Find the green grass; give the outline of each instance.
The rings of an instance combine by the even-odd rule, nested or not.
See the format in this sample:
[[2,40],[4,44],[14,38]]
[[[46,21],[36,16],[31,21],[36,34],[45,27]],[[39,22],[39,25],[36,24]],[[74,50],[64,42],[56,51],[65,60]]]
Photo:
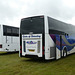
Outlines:
[[20,58],[18,54],[19,53],[0,53],[0,75],[75,75],[75,54],[68,56],[65,58],[63,58],[59,60],[46,61],[39,59],[35,60],[37,59],[33,60],[35,59],[24,58]]

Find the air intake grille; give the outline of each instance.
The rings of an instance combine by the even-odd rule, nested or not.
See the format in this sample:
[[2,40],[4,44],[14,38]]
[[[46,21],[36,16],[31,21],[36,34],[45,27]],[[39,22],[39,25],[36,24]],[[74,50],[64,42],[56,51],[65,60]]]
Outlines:
[[50,57],[55,57],[55,47],[50,47]]

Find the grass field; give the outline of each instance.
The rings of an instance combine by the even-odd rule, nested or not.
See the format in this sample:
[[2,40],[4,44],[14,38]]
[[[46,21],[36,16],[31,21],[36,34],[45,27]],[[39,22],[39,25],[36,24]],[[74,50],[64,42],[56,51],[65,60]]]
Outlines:
[[19,58],[19,57],[18,53],[0,53],[0,75],[75,75],[75,54],[68,56],[65,58],[59,59],[61,60],[46,61],[39,59],[35,60],[37,59],[33,60],[35,59],[23,58]]

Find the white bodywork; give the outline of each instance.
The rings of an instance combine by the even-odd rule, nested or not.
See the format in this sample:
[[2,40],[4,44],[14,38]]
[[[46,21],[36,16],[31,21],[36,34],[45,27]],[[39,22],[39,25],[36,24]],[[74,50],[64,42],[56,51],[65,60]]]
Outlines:
[[28,34],[26,35],[22,35],[22,54],[23,56],[28,55],[37,55],[38,57],[42,57],[42,34],[31,34],[33,35]]
[[[23,34],[22,37],[22,56],[29,55],[37,55],[39,57],[43,57],[43,51],[42,46],[43,48],[42,41],[42,34]],[[48,21],[47,16],[44,16],[44,23],[45,33],[45,37],[44,35],[45,39],[44,38],[45,42],[45,46],[44,48],[45,50],[44,54],[45,56],[45,60],[53,59],[57,58],[55,59],[59,59],[60,57],[60,52],[56,47],[54,42],[50,36],[48,29]],[[36,44],[29,44],[27,43],[32,41],[32,42],[36,42]],[[39,44],[40,42],[40,46]],[[33,36],[34,36],[34,37],[33,38]],[[39,36],[41,37],[38,37]],[[39,43],[38,44],[38,42],[39,42]]]
[[[54,58],[59,59],[60,57],[60,50],[57,49],[54,42],[50,36],[48,26],[48,19],[46,15],[44,21],[45,22],[44,26],[45,24],[45,59],[47,60],[52,59],[56,59]],[[52,50],[53,50],[53,51],[52,52]]]
[[[19,51],[20,49],[20,47],[19,36],[15,37],[17,36],[4,36],[3,33],[3,25],[0,25],[0,45],[2,45],[2,48],[0,48],[0,51],[11,52],[15,51]],[[7,42],[6,43],[6,41],[7,41]]]
[[[49,33],[48,18],[47,16],[44,16],[44,36],[43,34],[44,38],[45,39],[43,39],[42,34],[22,34],[22,56],[30,55],[28,56],[33,55],[35,55],[39,57],[43,57],[46,59],[44,60],[55,59],[60,59],[62,57],[67,56],[67,55],[75,52],[75,46],[72,50],[65,52],[64,53],[64,49],[62,50],[61,51],[62,45],[62,40],[61,40],[63,36],[64,35],[59,35],[59,39],[60,39],[59,43],[57,43],[56,42],[56,36],[55,38],[55,42],[54,42]],[[58,49],[56,46],[59,44],[60,48]],[[68,44],[71,45],[67,42],[66,38],[65,40],[68,46]],[[64,45],[65,49],[66,47],[65,46],[67,45]],[[44,42],[42,42],[42,40],[44,40]],[[42,44],[44,43],[46,44]],[[44,45],[44,47],[42,46]],[[64,36],[65,38],[65,35]]]

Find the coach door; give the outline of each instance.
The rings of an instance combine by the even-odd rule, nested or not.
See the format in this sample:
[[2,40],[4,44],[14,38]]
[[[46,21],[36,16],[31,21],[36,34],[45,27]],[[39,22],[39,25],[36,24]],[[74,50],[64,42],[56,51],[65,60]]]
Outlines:
[[62,57],[62,35],[56,35],[56,59],[58,59]]
[[62,35],[60,35],[60,57],[62,57]]

